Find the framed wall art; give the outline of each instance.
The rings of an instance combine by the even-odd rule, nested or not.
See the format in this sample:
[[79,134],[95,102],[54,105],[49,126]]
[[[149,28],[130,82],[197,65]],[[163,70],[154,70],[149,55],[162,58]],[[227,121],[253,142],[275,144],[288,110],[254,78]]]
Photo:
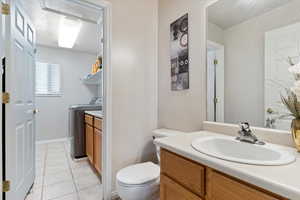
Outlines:
[[171,87],[172,91],[176,91],[185,90],[189,89],[189,48],[188,41],[189,43],[188,22],[188,14],[186,14],[171,24],[170,29],[170,36],[171,64]]

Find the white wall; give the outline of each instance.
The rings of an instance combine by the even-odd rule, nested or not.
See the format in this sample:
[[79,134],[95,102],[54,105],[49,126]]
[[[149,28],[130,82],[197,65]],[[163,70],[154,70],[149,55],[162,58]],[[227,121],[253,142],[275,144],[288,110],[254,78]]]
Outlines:
[[38,46],[37,51],[37,61],[51,63],[60,64],[62,79],[62,89],[63,95],[60,97],[36,97],[36,106],[40,111],[37,115],[36,123],[37,125],[37,140],[45,140],[63,138],[67,136],[68,130],[68,107],[72,104],[79,104],[88,103],[91,98],[97,95],[97,86],[86,86],[81,83],[80,79],[91,71],[91,65],[96,61],[96,55],[73,51],[56,48],[50,48],[43,46]]
[[208,40],[215,42],[219,44],[224,44],[224,30],[218,26],[212,23],[208,23],[207,26],[207,36]]
[[295,23],[300,21],[300,14],[299,10],[300,6],[300,1],[295,1],[270,12],[235,26],[224,31],[225,57],[225,121],[231,123],[237,123],[241,121],[249,121],[252,125],[259,126],[264,126],[264,64],[265,60],[264,55],[264,35],[267,31]]
[[[202,129],[202,123],[206,118],[206,46],[206,36],[205,7],[206,1],[196,0],[159,0],[159,82],[159,127],[163,127],[185,131],[190,131]],[[189,14],[189,46],[190,66],[189,70],[190,74],[190,90],[171,92],[171,84],[170,47],[170,24],[177,19],[187,13]]]

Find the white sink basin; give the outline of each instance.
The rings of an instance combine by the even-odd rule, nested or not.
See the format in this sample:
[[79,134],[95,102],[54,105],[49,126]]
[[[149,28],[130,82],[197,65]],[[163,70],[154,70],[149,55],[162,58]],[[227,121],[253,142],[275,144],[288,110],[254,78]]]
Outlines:
[[192,147],[196,150],[202,153],[221,159],[229,161],[247,164],[258,165],[265,165],[269,166],[276,165],[285,165],[294,162],[296,158],[292,153],[282,150],[280,146],[269,144],[263,145],[251,144],[239,141],[232,137],[211,136],[197,139],[192,142]]

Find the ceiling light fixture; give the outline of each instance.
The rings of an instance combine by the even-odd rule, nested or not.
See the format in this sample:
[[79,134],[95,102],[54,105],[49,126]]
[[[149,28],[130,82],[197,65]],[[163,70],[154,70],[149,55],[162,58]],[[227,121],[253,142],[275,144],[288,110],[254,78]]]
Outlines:
[[73,48],[74,45],[79,34],[82,24],[80,20],[73,19],[68,17],[62,17],[60,21],[59,28],[59,36],[58,43],[59,47],[68,48]]

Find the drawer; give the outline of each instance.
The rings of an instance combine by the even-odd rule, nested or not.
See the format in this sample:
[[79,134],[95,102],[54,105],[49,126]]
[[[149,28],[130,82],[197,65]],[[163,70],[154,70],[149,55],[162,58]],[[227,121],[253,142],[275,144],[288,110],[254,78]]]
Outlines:
[[196,194],[202,197],[206,196],[205,195],[205,167],[199,164],[170,152],[166,150],[162,149],[161,152],[161,172],[186,188]]
[[94,117],[93,116],[85,114],[85,123],[90,124],[88,125],[93,126],[93,123],[94,119],[93,121]]
[[100,118],[94,118],[94,127],[98,129],[98,130],[102,130],[102,119]]
[[160,200],[202,200],[201,198],[194,194],[177,183],[171,179],[164,175],[161,175],[160,184]]
[[226,175],[224,175],[211,169],[207,169],[207,195],[208,199],[217,200],[273,200],[288,200],[286,199],[278,196],[270,193],[270,192],[265,191],[255,186],[252,186],[248,184],[230,177]]

